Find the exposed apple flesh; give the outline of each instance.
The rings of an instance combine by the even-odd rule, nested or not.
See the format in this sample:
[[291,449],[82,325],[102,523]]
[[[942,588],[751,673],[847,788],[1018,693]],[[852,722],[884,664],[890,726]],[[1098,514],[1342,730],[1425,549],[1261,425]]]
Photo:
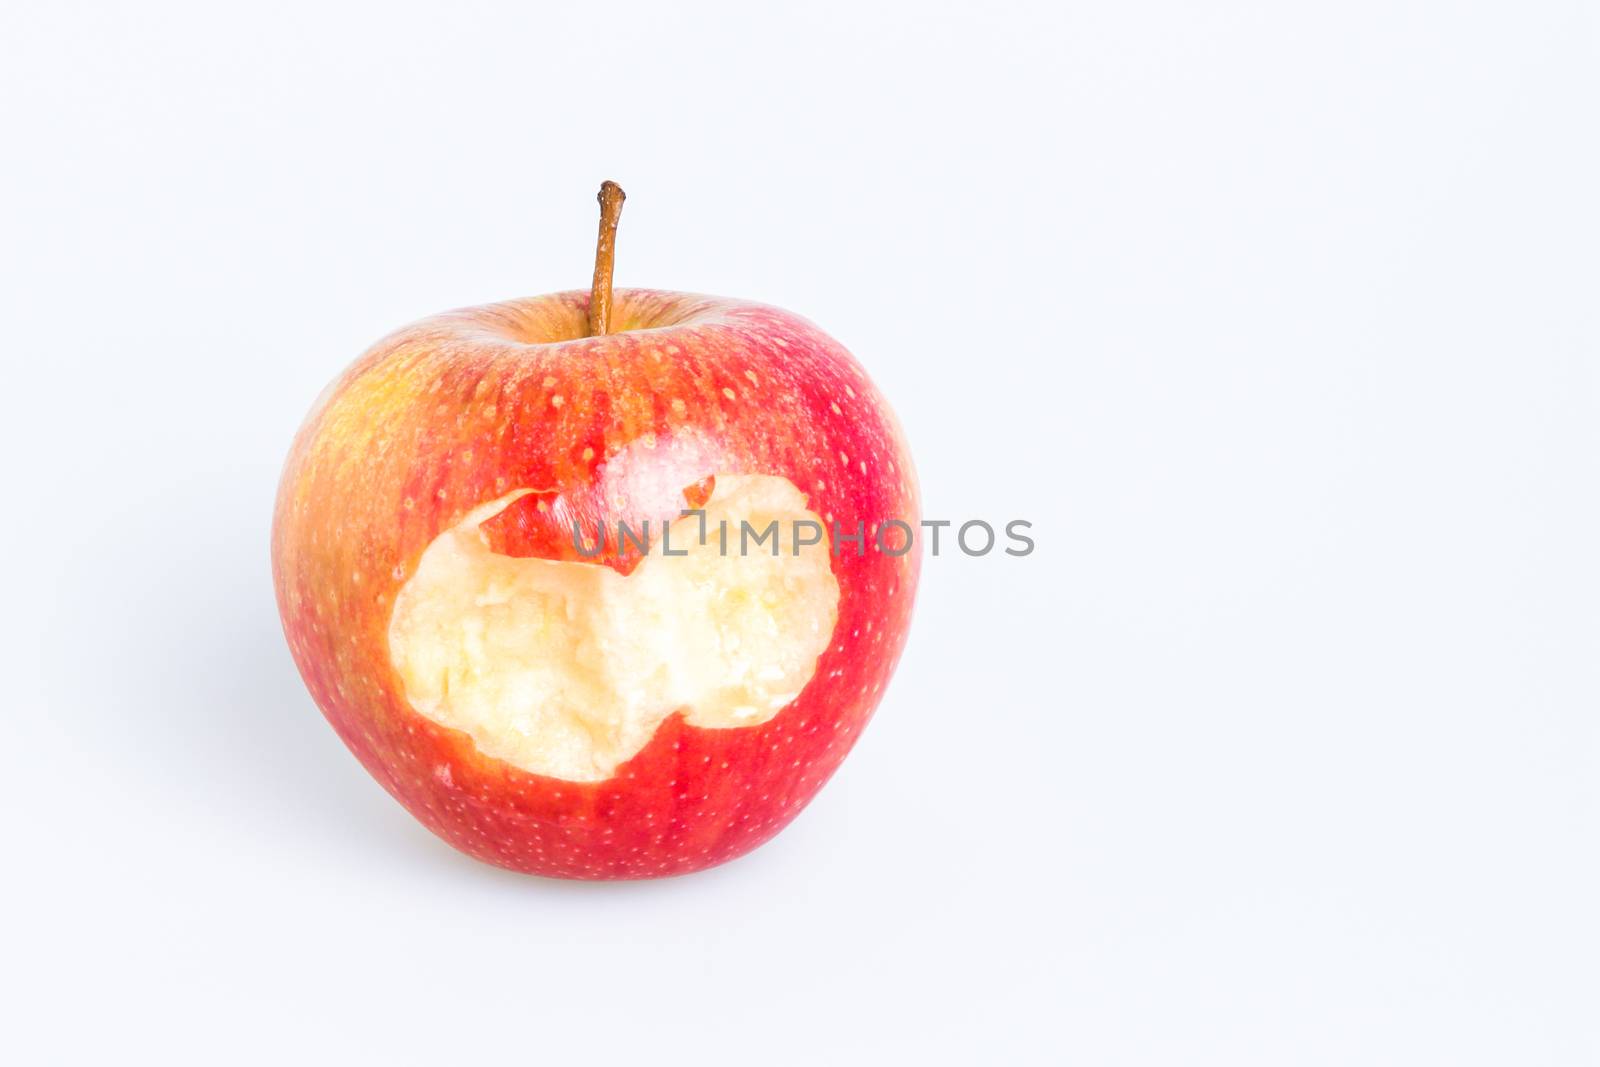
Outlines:
[[[473,510],[429,545],[395,602],[389,633],[391,657],[412,707],[435,723],[467,732],[481,752],[530,773],[573,781],[602,781],[642,749],[668,715],[680,710],[690,726],[711,729],[747,727],[770,721],[804,689],[833,633],[840,590],[830,568],[828,540],[789,548],[804,539],[786,536],[799,520],[823,526],[792,482],[775,475],[718,475],[700,514],[682,517],[649,540],[650,554],[626,575],[602,564],[500,555],[480,526],[528,492],[522,490]],[[750,547],[740,523],[766,531],[778,555]]]

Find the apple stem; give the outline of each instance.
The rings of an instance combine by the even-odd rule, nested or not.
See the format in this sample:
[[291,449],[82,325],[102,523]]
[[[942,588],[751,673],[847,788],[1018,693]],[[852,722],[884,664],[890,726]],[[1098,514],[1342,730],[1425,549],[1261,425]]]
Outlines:
[[600,220],[594,271],[588,315],[588,332],[591,337],[609,333],[615,249],[615,238],[625,193],[615,182],[607,180],[602,184],[597,198],[600,205]]

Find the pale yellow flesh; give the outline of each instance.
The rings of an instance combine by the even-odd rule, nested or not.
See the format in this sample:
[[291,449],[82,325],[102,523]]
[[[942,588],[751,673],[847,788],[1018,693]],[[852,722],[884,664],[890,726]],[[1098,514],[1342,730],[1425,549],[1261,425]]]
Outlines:
[[[414,710],[439,724],[468,732],[481,752],[533,773],[575,781],[602,781],[645,746],[664,718],[681,709],[690,724],[708,729],[747,726],[769,721],[803,689],[832,637],[839,597],[827,540],[794,550],[796,522],[819,522],[794,484],[781,476],[717,476],[704,512],[708,539],[702,546],[698,516],[675,520],[669,540],[674,556],[664,556],[659,522],[652,522],[650,553],[627,577],[603,565],[504,556],[491,551],[479,526],[525,494],[519,491],[481,507],[432,542],[397,597],[389,631],[390,655]],[[741,520],[758,532],[778,520],[779,555],[771,556],[770,541],[740,549]],[[721,553],[717,528],[728,522],[727,552]]]

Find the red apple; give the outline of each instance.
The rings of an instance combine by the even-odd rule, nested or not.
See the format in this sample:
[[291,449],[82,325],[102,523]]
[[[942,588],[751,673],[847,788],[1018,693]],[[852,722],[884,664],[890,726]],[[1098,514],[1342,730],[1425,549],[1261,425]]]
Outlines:
[[[397,331],[368,351],[323,394],[294,443],[277,496],[272,552],[277,597],[290,650],[315,701],[362,764],[427,827],[467,854],[513,870],[570,878],[637,878],[686,873],[740,856],[780,831],[835,771],[877,706],[907,637],[919,559],[888,521],[918,526],[917,488],[910,458],[890,408],[848,351],[806,320],[779,309],[738,300],[609,287],[610,236],[604,223],[596,289],[456,310]],[[780,544],[750,542],[776,520]],[[636,536],[619,540],[619,520]]]

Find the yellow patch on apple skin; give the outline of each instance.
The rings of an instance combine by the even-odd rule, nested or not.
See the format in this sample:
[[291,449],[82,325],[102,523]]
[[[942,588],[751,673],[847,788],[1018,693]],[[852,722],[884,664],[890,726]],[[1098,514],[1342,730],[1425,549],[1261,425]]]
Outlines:
[[[665,544],[654,522],[649,555],[627,576],[599,564],[504,556],[492,552],[479,526],[529,491],[522,489],[476,509],[430,544],[397,596],[389,628],[390,656],[412,708],[432,721],[470,734],[479,750],[528,772],[573,781],[601,781],[643,748],[665,718],[682,709],[690,724],[707,729],[757,725],[775,717],[808,683],[837,623],[839,592],[827,539],[795,550],[794,523],[818,521],[799,489],[784,477],[765,475],[717,475],[704,509],[705,544],[699,515],[674,520]],[[778,555],[753,539],[775,521],[780,539]],[[728,522],[728,552],[719,551],[718,523]],[[741,551],[742,522],[753,531]]]

